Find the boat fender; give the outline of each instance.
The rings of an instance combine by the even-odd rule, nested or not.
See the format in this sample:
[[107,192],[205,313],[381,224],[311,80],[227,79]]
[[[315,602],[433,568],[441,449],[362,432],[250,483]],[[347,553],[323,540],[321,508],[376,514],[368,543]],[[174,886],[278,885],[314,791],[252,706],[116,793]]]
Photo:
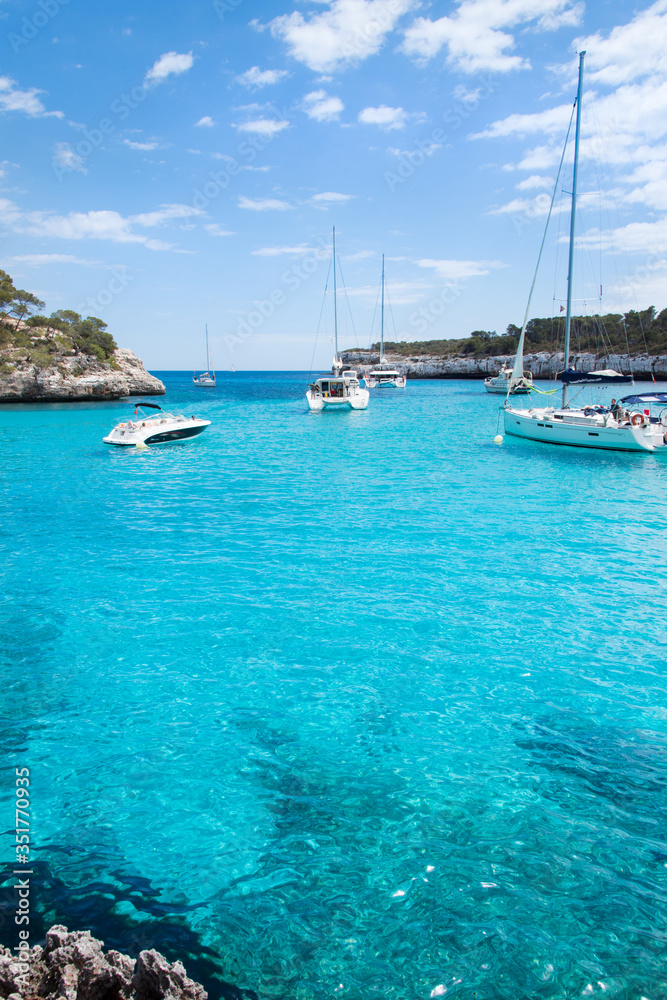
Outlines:
[[644,424],[644,415],[639,413],[634,413],[631,418],[631,422],[633,426],[640,426]]

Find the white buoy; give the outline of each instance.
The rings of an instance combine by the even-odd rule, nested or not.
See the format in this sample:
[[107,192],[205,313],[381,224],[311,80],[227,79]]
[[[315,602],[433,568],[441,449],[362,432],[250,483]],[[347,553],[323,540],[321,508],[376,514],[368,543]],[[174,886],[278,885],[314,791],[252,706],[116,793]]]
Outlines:
[[494,443],[498,445],[499,445],[503,443],[503,437],[501,434],[497,434],[494,438]]
[[144,442],[140,441],[136,443],[136,448],[139,449],[147,449],[148,447]]

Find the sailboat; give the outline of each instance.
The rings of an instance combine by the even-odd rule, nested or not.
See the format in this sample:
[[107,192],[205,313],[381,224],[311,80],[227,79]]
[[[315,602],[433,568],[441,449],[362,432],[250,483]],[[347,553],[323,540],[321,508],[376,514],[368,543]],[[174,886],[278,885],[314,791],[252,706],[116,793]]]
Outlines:
[[369,372],[368,379],[368,385],[372,388],[405,388],[407,383],[406,376],[385,364],[384,349],[384,324],[385,282],[385,259],[383,253],[382,258],[381,301],[381,330],[379,367]]
[[331,374],[319,376],[307,387],[306,396],[310,410],[339,409],[367,409],[370,395],[368,389],[361,387],[356,370],[345,370],[339,353],[338,340],[336,253],[335,226],[333,232],[333,286],[334,308],[334,356]]
[[193,371],[193,383],[202,386],[216,386],[216,375],[210,363],[209,348],[208,329],[206,324],[205,330],[206,344],[206,369],[207,370],[198,375]]
[[[568,406],[568,385],[577,380],[572,376],[583,375],[570,369],[570,336],[580,132],[585,50],[580,53],[578,85],[576,100],[576,118],[569,242],[569,255],[564,354],[565,370],[557,376],[563,382],[561,407],[537,407],[529,409],[519,409],[509,403],[509,390],[504,407],[505,434],[553,444],[607,450],[642,452],[667,451],[665,446],[666,410],[656,416],[651,414],[651,403],[666,405],[660,394],[653,393],[626,397],[608,406],[584,406],[577,408]],[[536,268],[514,362],[511,382],[523,375],[523,351],[529,307],[537,276]],[[617,382],[619,373],[612,372],[609,379],[604,378],[606,372],[596,372],[596,383]],[[546,238],[546,227],[537,263],[539,264]],[[558,182],[558,177],[549,212],[550,218]]]

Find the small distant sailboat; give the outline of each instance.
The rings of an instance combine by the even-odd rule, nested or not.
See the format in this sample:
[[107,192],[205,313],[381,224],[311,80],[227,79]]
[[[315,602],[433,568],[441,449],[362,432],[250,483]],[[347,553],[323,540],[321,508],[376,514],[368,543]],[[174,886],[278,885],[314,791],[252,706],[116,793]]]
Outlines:
[[484,381],[484,385],[487,392],[506,395],[511,394],[527,394],[534,388],[532,373],[525,371],[519,377],[514,378],[513,367],[505,365],[497,375],[487,377]]
[[193,383],[202,386],[216,386],[216,375],[210,363],[209,348],[208,329],[206,324],[205,330],[206,332],[206,369],[207,370],[198,375],[195,371],[193,374]]
[[381,328],[380,351],[379,367],[372,370],[368,376],[368,385],[372,388],[405,388],[407,383],[406,376],[385,364],[384,349],[384,313],[385,291],[385,266],[383,253],[382,258],[381,305]]
[[310,410],[320,411],[326,409],[367,409],[370,395],[368,389],[361,387],[356,370],[345,370],[339,354],[338,342],[337,294],[335,226],[333,232],[333,284],[334,306],[334,356],[331,374],[319,376],[307,387],[306,396]]

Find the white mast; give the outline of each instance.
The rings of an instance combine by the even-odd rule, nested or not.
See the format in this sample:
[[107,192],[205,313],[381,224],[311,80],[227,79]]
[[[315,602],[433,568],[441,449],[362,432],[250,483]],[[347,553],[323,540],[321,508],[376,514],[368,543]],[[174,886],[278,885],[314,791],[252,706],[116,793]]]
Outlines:
[[381,294],[381,336],[380,359],[380,363],[383,363],[384,359],[384,307],[385,285],[385,276],[384,253],[382,256],[382,271]]
[[206,344],[206,369],[208,373],[210,370],[209,352],[208,331],[207,325],[205,326]]
[[336,270],[336,255],[335,232],[335,225],[333,228],[333,274],[334,296],[334,324],[335,346],[334,362],[338,364],[338,338],[337,315],[337,293]]
[[[578,88],[576,101],[577,105],[574,156],[572,199],[570,226],[569,261],[567,287],[567,306],[564,351],[565,371],[569,366],[572,291],[574,255],[576,207],[581,114],[584,57],[587,52],[583,51],[580,54]],[[567,404],[567,383],[564,381],[562,392],[562,407],[565,408]]]

